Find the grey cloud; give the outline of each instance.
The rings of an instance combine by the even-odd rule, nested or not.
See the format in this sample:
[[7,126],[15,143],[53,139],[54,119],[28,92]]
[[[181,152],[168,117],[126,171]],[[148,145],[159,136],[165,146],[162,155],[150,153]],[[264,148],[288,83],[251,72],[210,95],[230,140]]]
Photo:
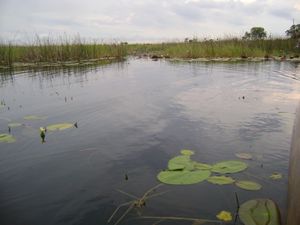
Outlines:
[[197,1],[177,0],[113,0],[109,1],[105,0],[25,0],[0,0],[0,36],[7,36],[8,33],[22,33],[24,30],[29,33],[49,33],[58,34],[62,32],[73,33],[79,33],[83,36],[88,37],[121,37],[126,39],[135,38],[139,40],[159,39],[161,37],[180,38],[193,35],[202,35],[221,36],[225,33],[234,33],[243,32],[251,28],[251,26],[262,26],[274,33],[283,33],[290,26],[290,17],[300,20],[300,13],[293,8],[297,1],[293,0],[282,1],[278,0],[258,0],[247,4],[240,0],[201,0]]

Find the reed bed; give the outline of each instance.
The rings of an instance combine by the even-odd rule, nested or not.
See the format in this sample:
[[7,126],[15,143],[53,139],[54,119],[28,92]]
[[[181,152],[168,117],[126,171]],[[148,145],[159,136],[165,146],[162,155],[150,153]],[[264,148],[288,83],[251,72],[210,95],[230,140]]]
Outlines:
[[262,57],[299,55],[299,49],[295,48],[297,41],[292,39],[283,39],[279,38],[275,39],[251,40],[246,40],[234,38],[233,39],[219,40],[209,40],[186,42],[171,43],[151,44],[133,44],[128,46],[128,54],[144,54],[161,55],[165,57],[189,59],[198,58],[235,58],[239,57],[243,58],[252,57]]
[[23,65],[34,64],[38,66],[56,63],[57,64],[75,63],[86,62],[98,62],[102,60],[115,59],[120,60],[129,55],[143,55],[143,54],[160,56],[171,58],[191,59],[200,58],[237,58],[260,57],[270,57],[274,56],[281,57],[299,57],[300,51],[296,46],[298,41],[294,39],[285,39],[281,38],[256,40],[246,40],[235,38],[216,40],[209,40],[195,41],[152,44],[133,44],[121,43],[109,44],[94,42],[87,42],[83,40],[78,36],[72,39],[65,38],[61,38],[54,40],[50,38],[45,39],[37,38],[29,44],[14,44],[10,42],[0,41],[0,67],[13,67],[19,65]]
[[95,42],[91,43],[90,42],[86,42],[78,37],[71,40],[63,39],[65,40],[51,40],[50,38],[44,39],[37,38],[35,41],[29,44],[19,45],[21,44],[15,44],[8,42],[0,42],[0,65],[2,66],[13,67],[15,64],[20,63],[26,64],[31,63],[39,64],[42,63],[56,63],[77,62],[93,60],[95,61],[99,60],[112,59],[123,59],[127,55],[126,48],[123,44],[103,44]]

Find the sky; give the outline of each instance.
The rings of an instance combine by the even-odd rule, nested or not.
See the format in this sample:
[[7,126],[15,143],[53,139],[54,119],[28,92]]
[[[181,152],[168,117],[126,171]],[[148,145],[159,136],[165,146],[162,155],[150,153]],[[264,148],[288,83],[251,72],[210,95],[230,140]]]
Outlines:
[[296,24],[300,22],[300,0],[294,0],[117,0],[4,0],[0,0],[0,39],[18,41],[31,39],[36,35],[43,37],[74,36],[78,34],[88,40],[98,40],[107,42],[116,41],[139,42],[153,42],[182,40],[186,37],[211,38],[222,38],[230,36],[241,36],[252,27],[257,26],[264,27],[268,33],[274,36],[284,36],[286,31],[292,24],[294,19]]

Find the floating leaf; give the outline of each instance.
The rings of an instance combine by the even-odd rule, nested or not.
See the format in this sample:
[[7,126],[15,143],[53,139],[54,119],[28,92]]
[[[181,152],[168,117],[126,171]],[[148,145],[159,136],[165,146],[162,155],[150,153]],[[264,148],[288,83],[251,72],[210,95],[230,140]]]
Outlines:
[[63,130],[68,129],[74,127],[74,124],[68,123],[59,123],[61,124],[56,124],[50,125],[45,128],[48,128],[46,129],[50,131]]
[[9,122],[8,127],[13,128],[18,127],[24,125],[20,123],[10,123]]
[[183,149],[182,151],[181,149],[181,154],[184,155],[190,156],[194,154],[194,151],[185,149]]
[[246,163],[239,161],[233,160],[229,160],[231,161],[225,161],[218,163],[214,164],[212,167],[212,172],[221,173],[221,174],[232,173],[236,173],[244,170],[248,167]]
[[27,116],[25,116],[24,119],[27,120],[42,120],[48,118],[44,116],[29,115]]
[[235,185],[241,188],[246,190],[250,190],[255,191],[255,190],[259,190],[263,187],[261,185],[255,182],[251,181],[250,181],[240,180],[242,181],[238,181],[234,184],[237,184]]
[[239,158],[243,159],[250,160],[252,159],[252,155],[248,153],[236,153],[235,155]]
[[239,216],[242,222],[246,225],[280,225],[280,213],[277,206],[276,205],[272,200],[266,199],[256,199],[245,202],[241,205],[239,209]]
[[226,211],[221,211],[216,217],[220,220],[228,222],[228,221],[232,221],[232,216],[230,212]]
[[4,133],[0,134],[0,142],[11,143],[15,142],[16,140],[12,135]]
[[208,178],[207,181],[211,183],[221,185],[234,183],[236,181],[233,178],[225,176],[212,176]]
[[204,171],[200,170],[192,171],[185,170],[181,171],[163,171],[159,173],[157,177],[159,181],[160,181],[163,183],[177,185],[182,185],[193,184],[201,182],[207,179],[210,175],[211,174],[210,171]]
[[282,179],[282,174],[277,172],[275,172],[269,177],[274,180]]
[[184,169],[189,165],[193,167],[192,163],[189,156],[185,155],[180,155],[182,156],[177,156],[169,160],[168,165],[168,169],[171,170],[182,170]]
[[204,170],[209,170],[213,167],[211,165],[203,163],[194,162],[194,167],[195,169]]

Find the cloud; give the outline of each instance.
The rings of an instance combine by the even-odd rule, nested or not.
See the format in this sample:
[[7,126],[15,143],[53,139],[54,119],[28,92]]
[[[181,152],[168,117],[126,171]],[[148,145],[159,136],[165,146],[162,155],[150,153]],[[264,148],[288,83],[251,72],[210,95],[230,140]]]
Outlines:
[[108,39],[117,38],[132,41],[143,41],[153,39],[157,40],[179,38],[183,38],[188,36],[213,37],[219,37],[225,34],[242,34],[253,26],[263,26],[268,31],[274,34],[284,35],[284,31],[289,28],[292,22],[293,17],[297,23],[300,23],[300,4],[295,0],[288,0],[284,1],[276,0],[118,0],[120,1],[113,0],[109,1],[103,0],[43,0],[0,0],[0,36],[7,38],[13,37],[17,34],[21,37],[23,33],[31,34],[35,33],[45,35],[50,33],[54,35],[58,35],[64,33],[73,34],[80,33],[81,36],[89,38]]

